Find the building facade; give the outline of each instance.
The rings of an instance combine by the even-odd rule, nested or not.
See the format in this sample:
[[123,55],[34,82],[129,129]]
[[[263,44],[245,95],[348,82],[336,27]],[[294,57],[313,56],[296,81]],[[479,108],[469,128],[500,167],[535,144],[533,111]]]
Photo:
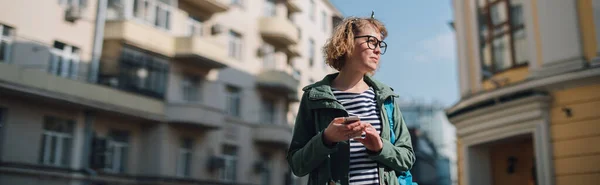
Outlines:
[[569,1],[533,0],[453,0],[454,20],[458,49],[461,101],[445,110],[451,122],[456,126],[459,181],[461,185],[488,184],[536,184],[542,185],[582,184],[597,184],[600,180],[600,145],[592,144],[599,140],[600,128],[600,0],[573,0]]
[[0,184],[279,184],[304,184],[306,179],[293,176],[288,167],[285,157],[302,87],[318,80],[334,70],[324,64],[321,48],[342,16],[328,0],[132,0],[18,1],[0,0],[0,131]]

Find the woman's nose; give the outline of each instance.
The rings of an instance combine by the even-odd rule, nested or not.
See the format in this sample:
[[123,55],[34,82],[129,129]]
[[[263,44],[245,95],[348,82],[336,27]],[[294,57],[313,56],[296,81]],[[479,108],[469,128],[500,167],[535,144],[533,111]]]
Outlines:
[[373,50],[374,53],[379,55],[380,53],[381,55],[381,48],[380,47],[376,45],[374,49]]

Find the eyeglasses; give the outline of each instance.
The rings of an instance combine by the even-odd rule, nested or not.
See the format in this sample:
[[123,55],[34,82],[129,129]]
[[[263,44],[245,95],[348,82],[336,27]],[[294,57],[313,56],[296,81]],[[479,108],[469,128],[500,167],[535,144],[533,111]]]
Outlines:
[[355,36],[354,39],[361,38],[367,38],[367,44],[368,48],[374,50],[377,46],[381,49],[381,53],[382,55],[386,52],[387,46],[387,44],[383,41],[378,40],[375,36],[368,35],[364,35],[362,36]]

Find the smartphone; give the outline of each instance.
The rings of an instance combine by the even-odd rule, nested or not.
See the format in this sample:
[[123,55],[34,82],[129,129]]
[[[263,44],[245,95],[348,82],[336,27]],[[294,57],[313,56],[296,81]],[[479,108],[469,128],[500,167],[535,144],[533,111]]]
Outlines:
[[[347,117],[344,117],[344,121],[345,120],[343,124],[348,124],[358,121],[360,121],[360,118],[357,116],[351,116]],[[361,138],[363,137],[359,135],[359,136],[352,137],[355,139],[357,138]],[[363,133],[364,135],[364,132]]]
[[352,123],[356,121],[360,121],[360,118],[357,116],[351,116],[347,117],[344,117],[344,121],[343,124],[348,124]]

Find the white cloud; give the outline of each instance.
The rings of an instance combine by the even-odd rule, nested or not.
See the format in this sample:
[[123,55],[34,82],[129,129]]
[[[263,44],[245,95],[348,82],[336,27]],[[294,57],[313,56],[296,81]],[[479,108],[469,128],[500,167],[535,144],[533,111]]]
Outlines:
[[456,47],[454,33],[452,32],[447,32],[440,34],[436,35],[427,39],[422,40],[416,43],[414,50],[410,53],[406,52],[402,54],[405,60],[416,62],[425,62],[452,61],[456,60]]

